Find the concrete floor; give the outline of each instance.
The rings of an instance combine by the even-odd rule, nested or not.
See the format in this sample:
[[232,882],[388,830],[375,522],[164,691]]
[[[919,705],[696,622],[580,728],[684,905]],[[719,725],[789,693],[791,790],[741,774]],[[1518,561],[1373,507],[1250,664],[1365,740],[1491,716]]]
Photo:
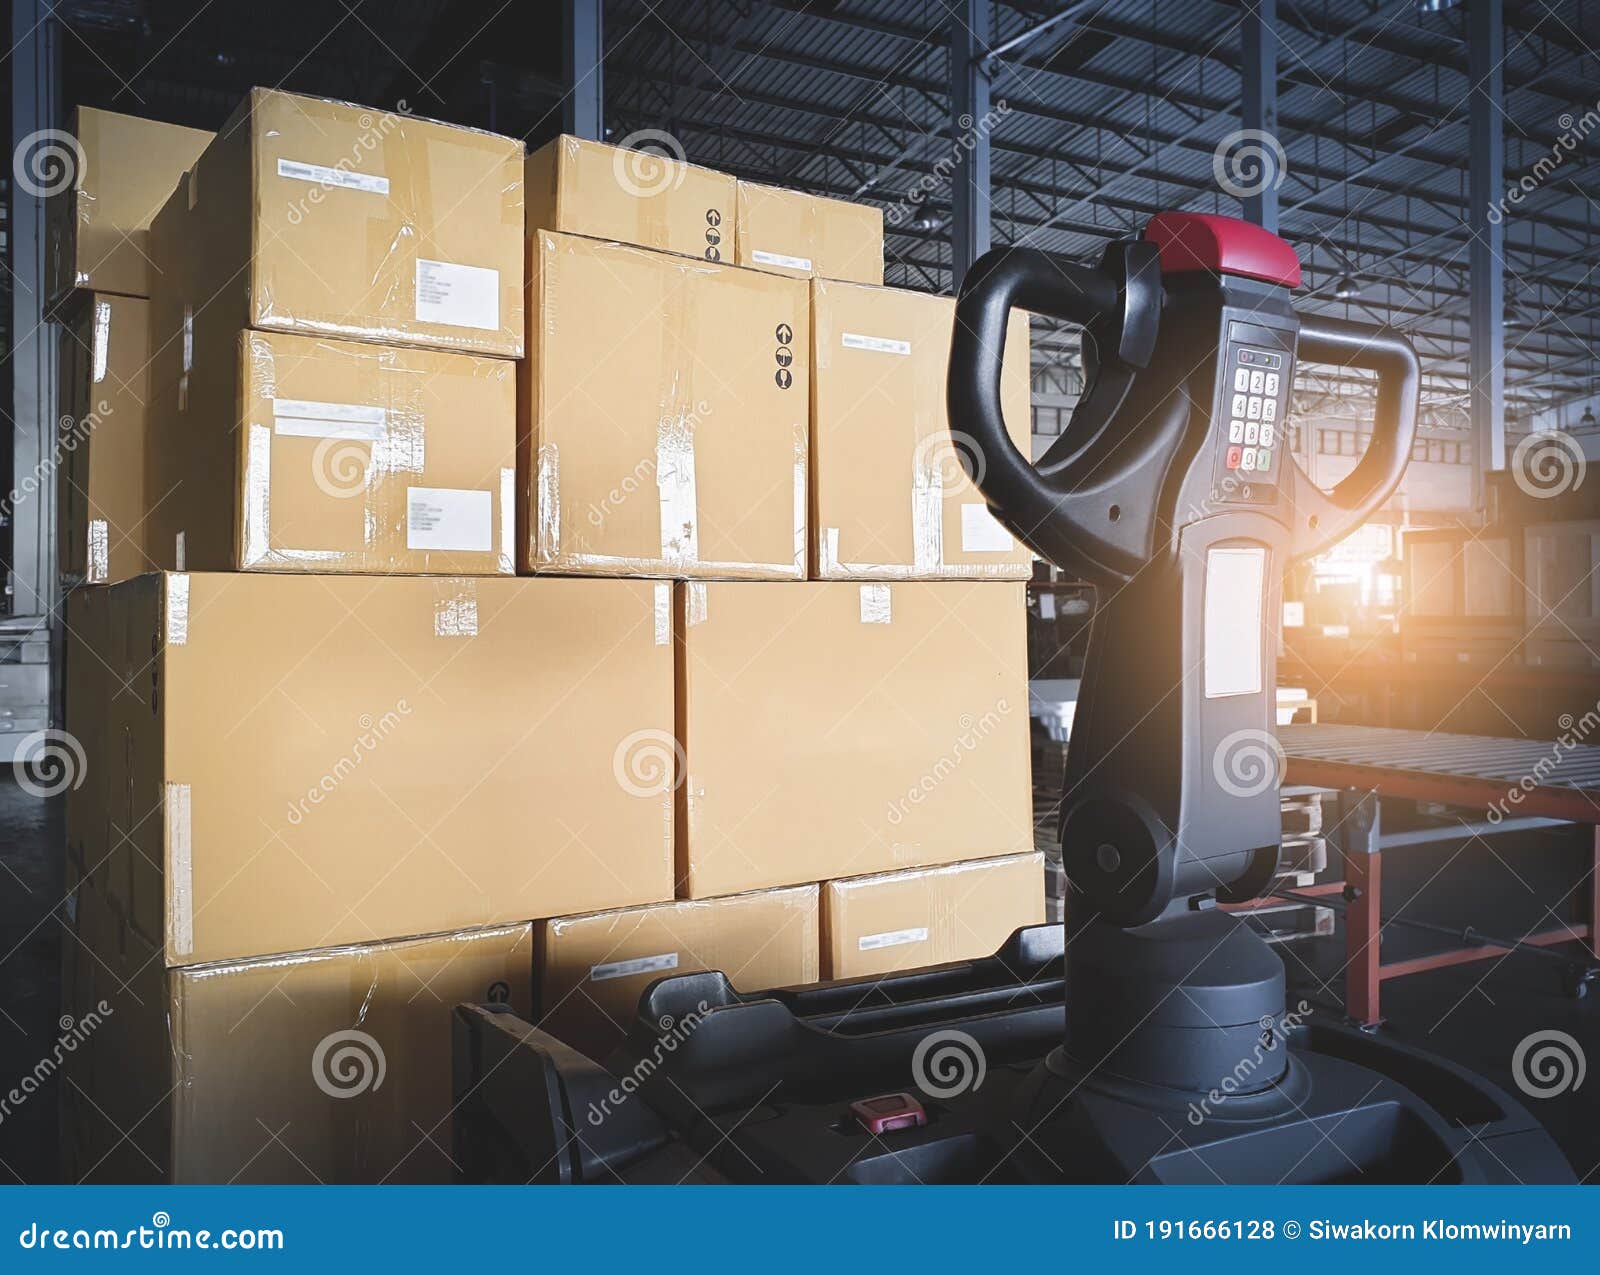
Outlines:
[[[1384,1008],[1390,1032],[1474,1069],[1515,1093],[1510,1060],[1518,1042],[1533,1031],[1562,1030],[1580,1041],[1593,1068],[1600,1071],[1600,987],[1582,1002],[1565,997],[1553,964],[1536,958],[1516,957],[1419,975],[1384,985]],[[0,1095],[13,1086],[53,1045],[58,1036],[63,834],[59,801],[46,803],[18,789],[7,773],[0,780]],[[1564,831],[1500,839],[1495,848],[1442,846],[1386,857],[1386,908],[1453,925],[1472,919],[1489,931],[1515,934],[1538,921],[1545,903],[1572,889],[1585,867],[1581,838]],[[47,1087],[0,1119],[0,1179],[47,1183],[58,1178],[56,1093]],[[1585,1182],[1600,1183],[1600,1076],[1591,1076],[1580,1089],[1557,1098],[1527,1101],[1530,1109],[1550,1129]],[[1320,1008],[1335,1010],[1341,986],[1337,973],[1343,962],[1343,935],[1295,944],[1285,963],[1290,973],[1290,1004],[1304,997]],[[1430,940],[1397,930],[1384,940],[1386,960],[1410,955]]]

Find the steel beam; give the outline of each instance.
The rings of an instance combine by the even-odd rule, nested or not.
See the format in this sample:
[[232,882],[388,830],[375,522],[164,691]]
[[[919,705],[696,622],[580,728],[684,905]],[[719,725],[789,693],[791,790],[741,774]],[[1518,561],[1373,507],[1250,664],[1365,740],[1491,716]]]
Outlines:
[[563,127],[566,133],[593,140],[603,140],[603,74],[602,0],[564,0],[563,67],[564,72]]
[[989,53],[992,33],[990,0],[963,0],[954,13],[950,27],[950,74],[951,132],[954,145],[961,151],[952,174],[953,219],[951,229],[953,284],[957,289],[968,267],[991,246],[991,158],[989,141],[990,81],[984,63]]
[[1469,80],[1469,244],[1470,340],[1469,363],[1470,411],[1474,443],[1473,500],[1475,509],[1484,509],[1486,471],[1505,468],[1504,225],[1504,88],[1502,66],[1505,57],[1503,0],[1474,0],[1467,11]]
[[[1242,23],[1242,124],[1245,131],[1265,135],[1275,144],[1267,149],[1275,155],[1278,151],[1277,70],[1278,37],[1276,0],[1257,0],[1253,8],[1247,7]],[[1278,230],[1279,211],[1278,188],[1283,176],[1280,171],[1262,171],[1259,191],[1252,184],[1242,201],[1245,218],[1275,234]]]

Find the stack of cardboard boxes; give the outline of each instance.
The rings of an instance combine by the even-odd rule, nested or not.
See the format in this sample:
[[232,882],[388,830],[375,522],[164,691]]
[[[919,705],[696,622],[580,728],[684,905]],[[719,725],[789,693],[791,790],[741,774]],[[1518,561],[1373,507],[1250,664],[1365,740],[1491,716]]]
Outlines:
[[[165,154],[167,195],[148,232],[145,315],[98,294],[82,297],[62,394],[89,405],[63,486],[83,492],[81,579],[68,607],[67,722],[86,759],[68,806],[67,999],[81,1035],[66,1080],[67,1172],[82,1180],[432,1180],[450,1175],[449,1009],[459,1001],[499,999],[599,1055],[619,1041],[642,987],[665,972],[720,967],[741,990],[903,968],[991,951],[1014,926],[1042,920],[1041,866],[1032,851],[1022,604],[1029,559],[989,518],[948,441],[941,398],[953,303],[881,287],[882,218],[873,210],[749,184],[669,159],[563,138],[525,159],[518,141],[355,106],[256,90],[215,139],[114,116],[118,153]],[[1027,438],[1026,325],[1008,333],[1012,425]],[[110,204],[83,182],[71,288],[98,289],[81,206]],[[114,367],[118,405],[93,415]]]

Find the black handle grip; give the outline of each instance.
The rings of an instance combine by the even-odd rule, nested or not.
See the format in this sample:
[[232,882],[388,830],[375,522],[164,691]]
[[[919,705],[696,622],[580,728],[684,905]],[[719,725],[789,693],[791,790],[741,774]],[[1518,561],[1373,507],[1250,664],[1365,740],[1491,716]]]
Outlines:
[[1110,245],[1098,268],[1086,267],[1059,256],[1032,249],[995,249],[979,258],[969,270],[958,294],[947,385],[947,413],[958,452],[970,458],[990,511],[1020,539],[1051,560],[1061,564],[1082,532],[1076,527],[1072,492],[1054,484],[1015,446],[1006,430],[1001,403],[1001,369],[1007,323],[1011,310],[1017,307],[1091,328],[1105,361],[1144,368],[1153,352],[1159,310],[1160,282],[1154,246],[1134,241]]
[[1378,373],[1376,404],[1371,442],[1353,471],[1328,493],[1316,487],[1297,463],[1293,491],[1294,519],[1290,550],[1294,557],[1310,556],[1338,542],[1377,509],[1395,490],[1409,461],[1415,433],[1420,393],[1420,364],[1409,340],[1389,329],[1319,316],[1302,317],[1298,341],[1299,362],[1367,370]]

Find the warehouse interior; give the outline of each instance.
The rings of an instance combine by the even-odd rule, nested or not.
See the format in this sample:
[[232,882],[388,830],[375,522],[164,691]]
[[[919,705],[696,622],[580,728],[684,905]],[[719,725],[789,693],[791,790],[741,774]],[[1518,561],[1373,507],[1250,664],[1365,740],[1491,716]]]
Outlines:
[[[1600,905],[1600,477],[1600,13],[1590,0],[584,0],[532,4],[438,0],[12,0],[0,390],[11,423],[0,534],[0,1099],[0,1181],[52,1182],[1306,1181],[1599,1182]],[[1142,1041],[1130,932],[1194,922],[1271,953],[1263,1064],[1252,1011],[1205,1049]],[[1112,1069],[1177,1068],[1159,1138],[1083,1152],[1073,1034],[1107,1040]],[[1315,1135],[1241,1167],[1210,1107],[1271,1089]],[[1254,537],[1269,546],[1250,615],[1213,615],[1214,562]],[[1344,1127],[1273,1069],[1297,1050],[1313,1077],[1361,1064]],[[1000,1151],[977,1153],[1007,1088],[1048,1109]],[[1168,841],[1146,911],[1122,857],[1156,823]],[[983,1072],[927,1073],[930,1041],[955,1032]],[[1246,649],[1244,683],[1214,691],[1211,648]],[[1064,1063],[1013,1044],[1067,1031]]]

